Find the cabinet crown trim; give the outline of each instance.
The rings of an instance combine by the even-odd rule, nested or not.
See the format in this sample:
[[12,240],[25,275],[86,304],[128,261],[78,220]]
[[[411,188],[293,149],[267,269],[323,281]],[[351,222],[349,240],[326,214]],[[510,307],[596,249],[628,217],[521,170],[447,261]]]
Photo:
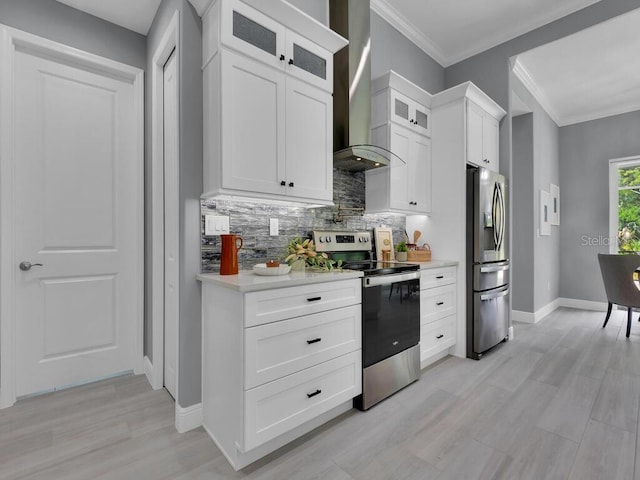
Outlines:
[[465,97],[471,100],[499,121],[506,115],[506,111],[496,102],[472,82],[468,81],[433,95],[432,102],[432,108],[436,108]]
[[[344,38],[301,10],[284,0],[240,0],[244,3],[251,6],[265,15],[286,26],[290,29],[328,50],[332,53],[336,53],[350,43]],[[188,0],[194,7],[198,15],[202,17],[209,8],[218,1],[224,0]]]
[[430,107],[431,105],[433,95],[409,80],[392,70],[389,70],[388,72],[373,80],[372,85],[372,94],[375,94],[387,88],[392,88],[405,95],[426,107]]

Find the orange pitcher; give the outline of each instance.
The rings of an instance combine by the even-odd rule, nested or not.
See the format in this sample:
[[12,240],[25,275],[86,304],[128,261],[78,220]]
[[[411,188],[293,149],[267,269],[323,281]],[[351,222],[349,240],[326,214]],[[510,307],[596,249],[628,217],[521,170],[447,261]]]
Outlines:
[[238,257],[237,259],[238,251],[243,247],[243,238],[234,234],[221,234],[222,245],[221,258],[220,275],[231,275],[238,274]]

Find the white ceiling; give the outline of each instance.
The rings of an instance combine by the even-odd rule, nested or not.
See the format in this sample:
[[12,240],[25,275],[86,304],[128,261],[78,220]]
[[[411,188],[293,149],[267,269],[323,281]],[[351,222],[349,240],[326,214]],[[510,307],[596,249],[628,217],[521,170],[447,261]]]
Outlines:
[[590,5],[600,0],[445,0],[371,0],[372,8],[402,32],[442,65],[446,67]]
[[[517,70],[532,92],[558,124],[563,125],[623,112],[640,108],[640,70],[637,59],[640,48],[640,9],[518,56]],[[598,0],[371,0],[372,9],[443,66],[448,66],[599,1]],[[56,0],[142,34],[147,34],[161,0]],[[208,0],[188,0],[197,7],[206,4]]]
[[57,0],[57,1],[110,22],[134,31],[143,35],[147,34],[159,5],[162,0]]
[[640,8],[564,38],[518,55],[515,72],[558,125],[562,126],[617,114],[640,110],[640,65],[639,61],[640,43]]

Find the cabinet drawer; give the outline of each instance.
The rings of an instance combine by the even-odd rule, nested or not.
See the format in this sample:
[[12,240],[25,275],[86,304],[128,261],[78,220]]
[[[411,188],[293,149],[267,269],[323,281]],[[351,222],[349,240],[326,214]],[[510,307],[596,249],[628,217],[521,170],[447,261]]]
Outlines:
[[361,348],[361,305],[347,307],[249,328],[245,329],[245,389],[249,389]]
[[444,285],[456,283],[456,269],[455,265],[450,267],[445,267],[429,269],[421,269],[421,289],[429,288]]
[[456,343],[455,330],[455,323],[456,315],[452,315],[426,325],[421,326],[421,338],[420,342],[421,360],[452,346]]
[[361,303],[361,279],[354,279],[329,282],[325,283],[253,292],[245,294],[245,326],[250,327],[276,321]]
[[454,314],[456,311],[456,284],[451,284],[438,287],[421,290],[420,297],[421,324],[429,323],[441,318]]
[[359,350],[255,388],[245,392],[244,451],[248,451],[294,428],[356,396],[361,393],[361,351]]

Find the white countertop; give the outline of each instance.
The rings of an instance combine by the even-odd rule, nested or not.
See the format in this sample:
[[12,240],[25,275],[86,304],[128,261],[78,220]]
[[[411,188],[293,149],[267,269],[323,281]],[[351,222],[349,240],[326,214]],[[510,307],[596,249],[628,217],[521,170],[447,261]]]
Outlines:
[[339,272],[335,271],[327,272],[293,272],[286,275],[274,276],[263,276],[257,275],[250,270],[244,270],[235,275],[203,274],[199,274],[195,277],[202,282],[211,283],[241,292],[248,292],[304,285],[359,278],[363,276],[362,272],[346,270]]

